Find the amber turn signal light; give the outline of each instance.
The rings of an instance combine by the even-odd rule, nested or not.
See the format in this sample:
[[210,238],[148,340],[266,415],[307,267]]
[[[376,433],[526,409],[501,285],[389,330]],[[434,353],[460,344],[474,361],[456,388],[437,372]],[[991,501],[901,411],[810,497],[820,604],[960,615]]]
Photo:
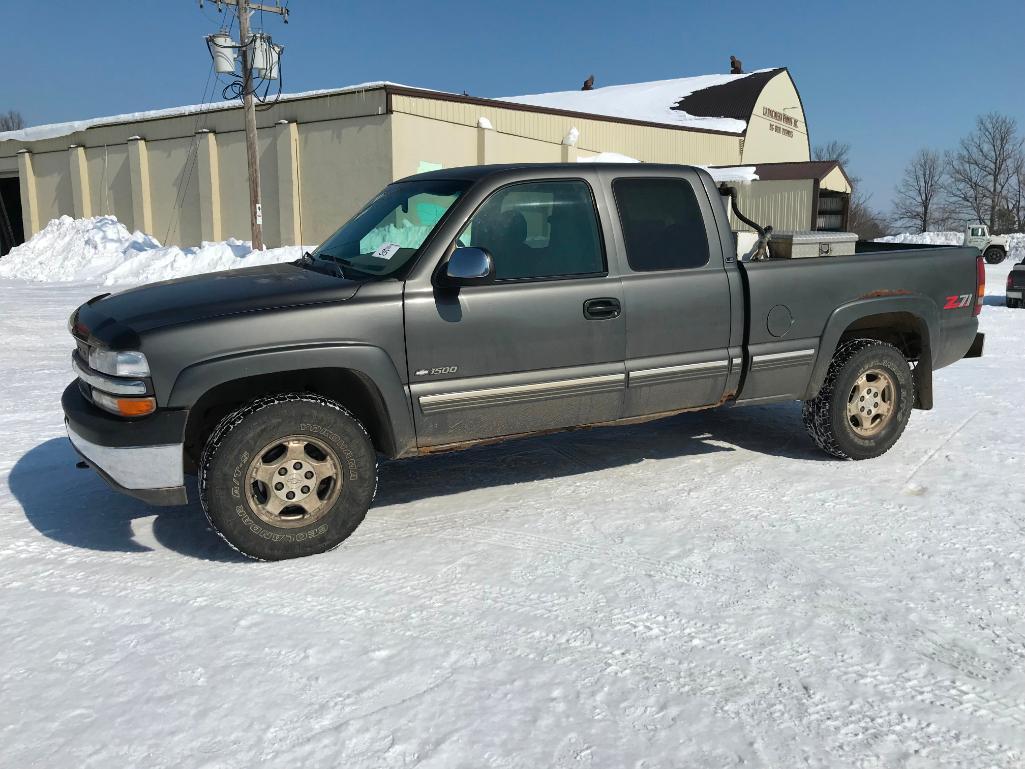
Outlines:
[[154,397],[143,397],[135,398],[119,397],[93,389],[92,393],[94,402],[109,412],[127,417],[139,417],[148,415],[156,411],[156,402]]

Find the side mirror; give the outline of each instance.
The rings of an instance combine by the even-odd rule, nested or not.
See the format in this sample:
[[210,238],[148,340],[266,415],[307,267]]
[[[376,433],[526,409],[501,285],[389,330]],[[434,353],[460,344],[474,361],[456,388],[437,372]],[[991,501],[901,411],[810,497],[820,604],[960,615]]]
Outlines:
[[455,287],[492,284],[495,280],[495,270],[492,256],[485,249],[474,247],[459,247],[454,250],[446,265],[444,276],[444,284]]

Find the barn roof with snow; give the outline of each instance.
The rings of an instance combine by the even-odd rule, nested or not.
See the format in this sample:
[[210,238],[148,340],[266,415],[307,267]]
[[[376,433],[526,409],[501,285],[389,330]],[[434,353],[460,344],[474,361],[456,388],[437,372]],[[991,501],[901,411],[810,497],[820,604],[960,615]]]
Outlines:
[[[845,187],[811,167],[801,168],[810,158],[808,132],[800,97],[786,67],[741,74],[714,74],[576,90],[497,98],[486,98],[377,81],[345,87],[286,95],[257,113],[265,239],[271,245],[319,242],[387,182],[426,170],[505,162],[569,162],[623,155],[644,162],[750,167],[764,180],[774,172],[770,164],[797,163],[781,172],[801,179],[763,182],[761,189],[778,189],[771,203],[803,188],[790,213],[779,210],[770,216],[776,225],[807,228],[823,190],[843,194]],[[0,134],[0,254],[61,214],[83,217],[112,213],[132,228],[157,235],[161,242],[188,245],[246,233],[249,223],[244,122],[240,103],[229,101],[65,122]]]

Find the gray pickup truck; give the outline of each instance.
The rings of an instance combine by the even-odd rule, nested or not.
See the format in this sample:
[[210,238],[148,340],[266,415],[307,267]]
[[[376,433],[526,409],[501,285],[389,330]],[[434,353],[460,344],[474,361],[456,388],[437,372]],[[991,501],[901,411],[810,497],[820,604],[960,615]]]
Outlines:
[[705,170],[678,165],[554,165],[476,166],[417,175],[391,184],[317,249],[296,262],[185,278],[93,298],[71,315],[76,380],[62,395],[68,433],[78,453],[116,489],[157,505],[186,503],[185,474],[197,474],[200,499],[211,524],[233,547],[257,559],[280,559],[322,552],[339,545],[362,521],[376,493],[378,455],[402,458],[585,425],[608,425],[721,406],[802,400],[805,426],[818,447],[841,459],[879,457],[899,439],[912,409],[933,407],[933,370],[983,352],[978,323],[985,274],[977,248],[860,244],[856,255],[739,263],[722,191]]

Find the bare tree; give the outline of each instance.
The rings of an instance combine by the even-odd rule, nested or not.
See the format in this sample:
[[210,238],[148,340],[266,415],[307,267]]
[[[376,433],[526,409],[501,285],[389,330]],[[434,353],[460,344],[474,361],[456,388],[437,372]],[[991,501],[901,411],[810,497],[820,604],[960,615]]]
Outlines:
[[0,113],[0,132],[5,131],[17,130],[25,127],[25,121],[19,112],[12,110],[5,113]]
[[976,118],[975,131],[960,140],[958,149],[947,153],[948,178],[947,191],[951,199],[979,221],[988,223],[991,230],[997,229],[1000,212],[1023,150],[1022,138],[1018,136],[1016,119],[994,112]]
[[931,225],[940,218],[940,208],[944,188],[945,174],[944,160],[940,153],[926,149],[918,152],[907,165],[896,189],[896,198],[894,202],[894,214],[898,223],[917,228],[921,232],[929,231]]
[[1006,208],[1013,223],[1010,228],[1017,232],[1025,232],[1025,152],[1019,153],[1006,197]]
[[832,140],[823,145],[818,145],[813,148],[813,159],[819,161],[828,160],[837,162],[847,170],[852,188],[848,218],[848,228],[859,235],[861,240],[869,240],[886,235],[887,223],[881,213],[873,209],[870,204],[870,197],[860,189],[860,178],[856,176],[846,169],[850,161],[851,148],[850,143]]

